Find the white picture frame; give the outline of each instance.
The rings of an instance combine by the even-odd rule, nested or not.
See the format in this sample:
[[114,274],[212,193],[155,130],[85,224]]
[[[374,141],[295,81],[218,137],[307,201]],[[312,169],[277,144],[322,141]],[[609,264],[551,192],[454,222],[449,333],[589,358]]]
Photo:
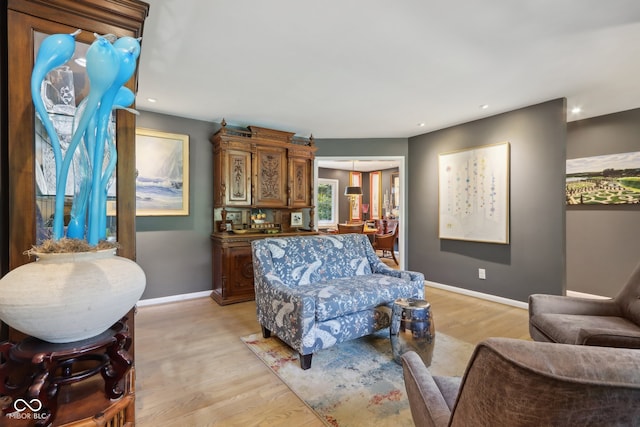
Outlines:
[[291,215],[291,226],[294,227],[299,227],[303,226],[303,213],[300,211],[296,212],[292,212]]

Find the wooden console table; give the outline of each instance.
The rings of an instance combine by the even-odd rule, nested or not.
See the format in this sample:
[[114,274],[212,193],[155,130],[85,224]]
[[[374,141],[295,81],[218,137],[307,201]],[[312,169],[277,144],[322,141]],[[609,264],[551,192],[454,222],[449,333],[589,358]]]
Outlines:
[[110,400],[122,398],[127,391],[122,385],[122,381],[130,370],[133,362],[128,352],[132,342],[125,322],[118,322],[111,328],[98,336],[77,342],[58,344],[49,343],[33,337],[29,337],[17,343],[7,342],[0,344],[0,395],[5,396],[3,400],[5,419],[12,419],[23,422],[30,421],[27,425],[50,426],[56,418],[58,411],[58,397],[62,387],[82,382],[100,373],[104,381],[103,396]]

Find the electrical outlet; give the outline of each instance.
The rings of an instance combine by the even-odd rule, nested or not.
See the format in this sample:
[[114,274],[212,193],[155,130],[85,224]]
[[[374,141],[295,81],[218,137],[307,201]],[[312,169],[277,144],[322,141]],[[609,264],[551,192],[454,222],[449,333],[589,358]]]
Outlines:
[[482,268],[479,268],[478,271],[478,278],[484,280],[486,279],[486,270]]

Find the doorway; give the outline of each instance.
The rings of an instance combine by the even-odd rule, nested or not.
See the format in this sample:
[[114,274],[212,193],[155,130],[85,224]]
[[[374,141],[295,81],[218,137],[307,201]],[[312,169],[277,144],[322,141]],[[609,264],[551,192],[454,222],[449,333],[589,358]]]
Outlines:
[[[318,174],[319,168],[323,168],[334,169],[349,172],[353,170],[360,172],[371,172],[384,170],[398,168],[399,188],[397,196],[399,200],[399,208],[397,211],[397,215],[400,225],[398,236],[399,264],[399,269],[404,269],[407,254],[406,233],[407,228],[406,207],[406,179],[405,156],[317,156],[314,161],[314,205],[318,207],[318,188],[319,178]],[[347,203],[346,198],[343,194],[337,194],[340,203]],[[316,208],[314,222],[316,230],[318,226],[318,211]]]

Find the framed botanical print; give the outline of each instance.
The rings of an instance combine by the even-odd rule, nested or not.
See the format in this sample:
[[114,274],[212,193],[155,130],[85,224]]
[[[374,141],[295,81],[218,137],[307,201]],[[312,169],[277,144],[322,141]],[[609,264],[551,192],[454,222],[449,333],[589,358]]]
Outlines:
[[[349,217],[351,221],[356,220],[362,220],[361,208],[362,196],[351,196],[349,198],[350,210]],[[349,184],[351,186],[355,186],[362,187],[362,176],[361,172],[350,171]]]
[[371,219],[382,219],[382,178],[380,170],[375,172],[371,172],[369,177],[370,179],[370,201]]
[[510,151],[509,143],[505,142],[439,154],[439,238],[445,239],[463,240],[505,244],[509,244],[509,195]]

